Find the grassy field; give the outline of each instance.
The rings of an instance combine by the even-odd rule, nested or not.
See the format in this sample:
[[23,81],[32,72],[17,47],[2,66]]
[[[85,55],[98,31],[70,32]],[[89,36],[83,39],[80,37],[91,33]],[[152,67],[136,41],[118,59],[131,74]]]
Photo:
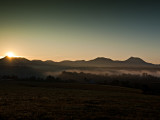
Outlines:
[[160,96],[144,95],[141,90],[120,87],[101,85],[76,84],[62,83],[37,82],[16,81],[0,81],[0,120],[7,119],[16,120],[14,119],[25,120],[31,120],[35,119],[36,120],[40,119],[51,120],[49,119],[56,120],[109,120],[107,119],[116,120],[155,120],[160,118]]

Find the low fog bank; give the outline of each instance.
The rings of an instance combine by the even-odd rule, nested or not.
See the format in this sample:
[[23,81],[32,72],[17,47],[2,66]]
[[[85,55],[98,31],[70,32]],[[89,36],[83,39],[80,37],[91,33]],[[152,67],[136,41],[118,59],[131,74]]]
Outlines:
[[[25,71],[20,71],[23,69],[8,69],[1,75],[0,73],[0,79],[1,81],[8,80],[23,80],[32,82],[37,81],[46,82],[65,83],[72,83],[91,84],[98,84],[109,85],[126,87],[140,89],[145,93],[150,94],[156,94],[160,95],[160,71],[158,70],[137,70],[113,69],[108,69],[106,70],[98,68],[99,69],[90,69],[92,68],[86,69],[63,69],[55,71],[40,71],[37,73],[35,69],[26,69],[25,67]],[[9,74],[6,73],[8,72]]]
[[81,73],[81,72],[89,74],[102,75],[108,76],[113,75],[119,75],[126,74],[137,75],[141,75],[146,74],[151,75],[156,77],[160,77],[160,71],[158,70],[153,70],[155,71],[151,70],[84,70],[72,69],[68,69],[70,70],[65,70],[54,72],[46,72],[45,75],[47,76],[52,75],[50,76],[55,76],[55,77],[60,75],[63,71],[70,72],[72,72]]

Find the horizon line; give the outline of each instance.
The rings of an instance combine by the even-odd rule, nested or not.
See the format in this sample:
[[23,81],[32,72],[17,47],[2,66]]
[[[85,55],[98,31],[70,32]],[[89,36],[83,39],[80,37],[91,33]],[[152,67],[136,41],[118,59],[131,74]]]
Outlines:
[[149,62],[140,57],[133,57],[133,56],[126,58],[128,59],[120,60],[115,59],[117,60],[107,57],[95,57],[91,59],[86,59],[88,60],[84,59],[78,59],[74,60],[66,59],[58,61],[55,61],[51,59],[41,60],[43,59],[30,59],[24,56],[18,56],[10,57],[6,55],[7,56],[0,56],[0,59],[2,59],[6,57],[13,58],[22,58],[26,59],[30,61],[39,60],[44,62],[47,61],[59,62],[68,61],[74,62],[79,61],[88,61],[93,60],[99,58],[103,58],[110,59],[114,61],[125,61],[131,58],[139,58],[148,63],[155,64],[155,65],[159,65],[159,63],[155,63]]

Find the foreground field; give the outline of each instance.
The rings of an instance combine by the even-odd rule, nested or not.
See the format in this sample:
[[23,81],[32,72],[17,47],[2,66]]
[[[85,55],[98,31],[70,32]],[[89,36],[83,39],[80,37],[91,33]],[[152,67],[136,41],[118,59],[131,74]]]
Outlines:
[[103,120],[110,119],[117,120],[115,119],[122,120],[140,120],[144,119],[148,120],[153,119],[160,119],[160,96],[144,95],[141,90],[110,86],[100,85],[76,84],[59,83],[39,82],[14,81],[0,81],[0,120],[7,119],[21,119],[25,120],[42,119],[49,120],[47,119],[60,120]]

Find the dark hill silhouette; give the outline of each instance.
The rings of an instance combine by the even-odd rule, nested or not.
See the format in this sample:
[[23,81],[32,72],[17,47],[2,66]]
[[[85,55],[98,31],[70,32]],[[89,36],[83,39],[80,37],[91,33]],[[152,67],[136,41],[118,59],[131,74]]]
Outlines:
[[154,66],[153,64],[145,62],[145,61],[140,58],[136,57],[131,57],[128,59],[124,61],[115,61],[109,58],[102,57],[98,57],[92,60],[87,61],[83,60],[75,61],[70,61],[68,60],[60,62],[59,64],[67,66],[82,67],[136,67],[147,66],[145,67],[149,66],[148,67]]
[[7,56],[1,59],[0,60],[0,65],[28,65],[30,62],[28,59],[20,57],[13,57],[11,58]]
[[32,66],[39,65],[47,66],[49,65],[54,66],[54,65],[58,66],[62,66],[77,67],[90,67],[88,66],[93,67],[123,67],[128,65],[129,66],[136,65],[136,67],[141,66],[158,66],[160,65],[156,65],[149,63],[145,62],[143,59],[136,57],[131,57],[128,59],[124,61],[115,61],[109,58],[102,57],[98,57],[92,60],[84,61],[86,60],[81,60],[73,61],[67,60],[59,62],[55,62],[51,60],[44,61],[40,60],[31,60],[31,61],[25,58],[17,57],[12,57],[12,58],[5,56],[7,57],[5,57],[1,59],[0,60],[0,65],[18,65],[29,66],[34,65]]
[[[50,60],[46,61],[36,60],[29,60],[25,58],[17,57],[11,57],[13,58],[7,57],[3,57],[5,58],[0,59],[0,75],[7,74],[14,74],[23,76],[24,73],[26,77],[28,72],[28,76],[33,75],[45,75],[49,73],[50,74],[54,72],[60,72],[66,70],[79,70],[83,71],[84,70],[93,71],[103,72],[111,69],[112,70],[129,70],[133,69],[136,70],[159,70],[160,68],[160,66],[145,62],[145,61],[140,58],[134,57],[132,57],[124,61],[115,61],[111,59],[102,57],[94,58],[96,59],[86,61],[84,60],[71,61],[67,60],[68,61],[55,62]],[[24,72],[22,74],[22,71],[26,71]]]
[[44,62],[47,64],[55,64],[55,62],[51,60],[48,60]]
[[135,57],[131,57],[125,61],[123,62],[130,64],[149,64],[140,58],[136,57]]
[[92,62],[90,61],[96,62],[105,62],[103,63],[108,62],[113,62],[113,60],[109,58],[102,57],[98,57],[92,60],[89,61]]
[[108,58],[102,57],[97,57],[96,59],[90,60],[87,62],[89,63],[102,64],[113,63],[114,61]]

